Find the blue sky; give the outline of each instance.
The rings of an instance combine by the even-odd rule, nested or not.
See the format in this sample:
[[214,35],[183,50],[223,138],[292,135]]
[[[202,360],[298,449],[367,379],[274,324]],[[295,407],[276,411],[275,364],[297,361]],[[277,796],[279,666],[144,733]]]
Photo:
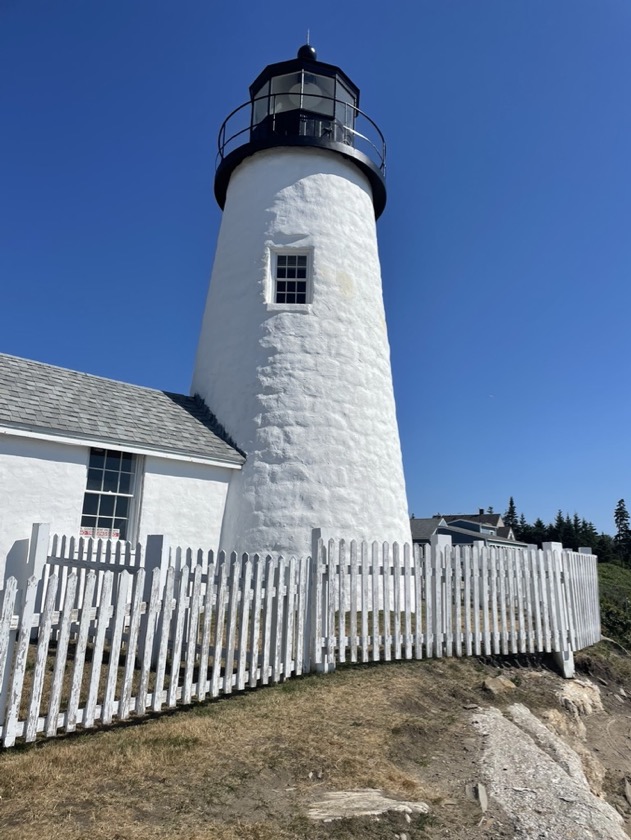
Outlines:
[[340,65],[362,89],[362,108],[380,124],[388,143],[388,206],[378,225],[383,278],[410,511],[419,516],[505,507],[511,494],[528,519],[552,520],[558,508],[592,519],[600,530],[613,531],[612,509],[622,496],[631,504],[631,398],[629,394],[631,274],[631,4],[626,0],[418,0],[414,2],[245,2],[97,0],[0,0],[0,351],[167,390],[187,392],[220,217],[212,190],[217,131],[226,114],[247,98],[248,85],[266,64],[292,57],[308,29],[321,60]]

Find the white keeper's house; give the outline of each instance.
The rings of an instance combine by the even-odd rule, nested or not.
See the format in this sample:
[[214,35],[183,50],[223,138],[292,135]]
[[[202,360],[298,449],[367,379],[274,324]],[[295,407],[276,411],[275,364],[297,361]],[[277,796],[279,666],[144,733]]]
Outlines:
[[0,564],[18,541],[29,537],[32,522],[49,522],[54,533],[142,541],[153,533],[165,534],[174,545],[294,554],[309,553],[312,528],[321,528],[324,536],[410,542],[410,528],[393,391],[375,223],[385,206],[385,145],[378,127],[359,110],[359,90],[340,68],[318,61],[314,48],[305,44],[295,59],[267,66],[250,87],[250,99],[231,114],[221,128],[215,194],[223,215],[189,396],[163,392],[0,354]]

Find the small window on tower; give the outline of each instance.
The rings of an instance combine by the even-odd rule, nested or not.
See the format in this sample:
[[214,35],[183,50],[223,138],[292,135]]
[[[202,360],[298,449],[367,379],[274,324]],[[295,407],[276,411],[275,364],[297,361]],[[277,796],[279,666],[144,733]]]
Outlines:
[[273,301],[278,304],[305,304],[309,302],[309,267],[307,254],[284,254],[280,253],[275,255],[275,284]]

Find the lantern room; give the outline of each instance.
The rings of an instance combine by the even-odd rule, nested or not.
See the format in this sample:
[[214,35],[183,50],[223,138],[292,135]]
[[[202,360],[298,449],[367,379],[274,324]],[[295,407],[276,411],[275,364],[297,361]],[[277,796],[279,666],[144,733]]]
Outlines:
[[385,179],[385,142],[379,129],[373,121],[359,110],[359,89],[339,67],[319,61],[312,45],[301,46],[295,59],[268,65],[250,86],[250,101],[240,106],[228,116],[220,130],[218,162],[215,180],[215,194],[220,207],[224,207],[230,177],[235,168],[247,157],[261,150],[285,146],[317,147],[341,154],[353,161],[367,176],[371,186],[376,218],[383,212],[386,200]]

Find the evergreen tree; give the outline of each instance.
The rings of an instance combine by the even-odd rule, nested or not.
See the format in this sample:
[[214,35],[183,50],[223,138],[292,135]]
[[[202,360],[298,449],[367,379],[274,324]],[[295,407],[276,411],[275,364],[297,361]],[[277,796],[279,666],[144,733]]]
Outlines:
[[512,496],[509,499],[508,508],[503,517],[504,522],[506,526],[511,527],[515,530],[518,525],[518,521],[517,512],[514,500]]
[[548,532],[550,535],[548,538],[549,541],[559,542],[563,543],[566,530],[566,521],[561,510],[559,508],[554,522],[548,526]]
[[527,522],[524,514],[522,513],[519,518],[517,526],[514,530],[516,540],[524,542],[531,543],[530,533],[532,528]]
[[631,565],[631,523],[624,499],[620,499],[617,504],[614,513],[614,520],[616,527],[616,533],[614,537],[614,541],[615,549],[620,561],[624,565]]
[[540,546],[542,542],[551,540],[550,533],[550,526],[546,526],[541,518],[537,518],[533,524],[530,536],[531,536],[530,542]]
[[616,561],[616,555],[613,538],[609,535],[601,533],[597,538],[594,544],[593,551],[598,557],[598,563],[611,563]]
[[583,518],[581,521],[579,546],[590,546],[594,551],[599,536],[594,524]]
[[581,542],[581,520],[577,513],[575,513],[572,520],[572,541],[569,546],[576,549],[581,545],[588,545]]

